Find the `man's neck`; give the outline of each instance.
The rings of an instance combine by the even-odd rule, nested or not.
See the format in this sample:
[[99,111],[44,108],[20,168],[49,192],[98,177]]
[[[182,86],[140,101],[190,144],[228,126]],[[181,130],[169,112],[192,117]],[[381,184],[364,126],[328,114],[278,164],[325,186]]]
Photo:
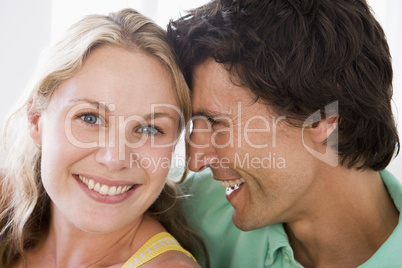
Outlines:
[[[355,267],[363,263],[371,257],[388,238],[398,223],[399,212],[396,208],[385,187],[378,172],[370,171],[358,171],[339,168],[339,172],[326,173],[326,178],[322,177],[323,183],[322,194],[312,206],[310,211],[299,218],[284,224],[297,261],[306,267]],[[333,174],[332,178],[327,176]]]

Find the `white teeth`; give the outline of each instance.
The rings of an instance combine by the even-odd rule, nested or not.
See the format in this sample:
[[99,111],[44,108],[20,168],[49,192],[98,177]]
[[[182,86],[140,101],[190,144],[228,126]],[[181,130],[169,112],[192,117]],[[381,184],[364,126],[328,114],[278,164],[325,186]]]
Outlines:
[[239,189],[240,185],[236,184],[234,186],[228,187],[227,186],[226,191],[234,191],[238,189]]
[[112,196],[124,193],[133,188],[133,185],[119,186],[110,186],[102,184],[98,182],[95,183],[93,179],[87,179],[86,177],[79,175],[79,179],[85,184],[87,185],[88,189],[93,190],[100,193],[102,195],[107,195]]
[[[94,181],[91,179],[90,179],[88,184],[87,185],[90,190],[94,188]],[[85,184],[87,183],[85,182],[84,182]]]
[[116,194],[116,187],[114,186],[112,187],[110,187],[108,193],[108,195],[112,196]]
[[243,183],[245,183],[245,179],[241,178],[240,179],[230,180],[221,180],[221,185],[224,187],[229,188],[227,187],[234,188],[236,185],[239,186]]
[[240,187],[238,184],[236,184],[232,187],[227,187],[226,190],[226,194],[227,196],[231,195],[234,191],[238,190]]
[[100,190],[100,183],[96,183],[93,190],[97,191],[98,193]]
[[107,195],[109,191],[109,187],[105,185],[102,185],[99,191],[99,193],[103,195]]
[[116,194],[120,194],[122,189],[122,188],[123,187],[119,186],[116,191]]

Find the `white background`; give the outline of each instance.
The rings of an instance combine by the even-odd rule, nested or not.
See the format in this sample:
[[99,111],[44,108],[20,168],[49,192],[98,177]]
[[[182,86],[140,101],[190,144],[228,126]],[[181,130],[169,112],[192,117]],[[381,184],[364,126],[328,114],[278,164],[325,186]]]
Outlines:
[[[0,0],[0,97],[0,125],[4,122],[6,114],[19,97],[27,84],[34,70],[41,51],[52,41],[58,38],[66,28],[86,14],[95,13],[105,14],[126,7],[134,8],[151,18],[164,28],[168,22],[170,18],[176,18],[186,10],[204,4],[206,0],[113,0]],[[393,59],[394,77],[394,113],[399,126],[402,126],[402,115],[399,115],[398,108],[402,108],[402,29],[402,0],[368,0],[375,14],[382,25],[387,35]],[[402,180],[402,156],[398,156],[391,164],[388,169]],[[402,127],[399,127],[399,132],[402,133]]]

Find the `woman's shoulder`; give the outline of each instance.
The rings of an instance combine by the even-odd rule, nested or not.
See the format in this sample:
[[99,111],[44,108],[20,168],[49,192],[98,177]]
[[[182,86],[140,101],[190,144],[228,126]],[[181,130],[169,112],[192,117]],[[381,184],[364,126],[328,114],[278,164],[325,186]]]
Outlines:
[[164,267],[185,268],[197,268],[202,267],[190,257],[184,253],[179,251],[169,251],[160,255],[142,266],[140,267],[149,268]]
[[135,253],[122,267],[138,267],[140,266],[145,268],[160,267],[174,267],[183,268],[200,267],[188,251],[181,247],[177,240],[170,234],[166,230],[162,225],[151,217],[145,215],[142,226],[138,230],[142,237],[139,242],[142,244],[141,248],[137,249]]
[[143,245],[124,265],[123,268],[132,267],[180,267],[184,268],[189,267],[200,267],[195,260],[191,254],[191,253],[184,249],[172,235],[165,231],[156,234],[147,241]]

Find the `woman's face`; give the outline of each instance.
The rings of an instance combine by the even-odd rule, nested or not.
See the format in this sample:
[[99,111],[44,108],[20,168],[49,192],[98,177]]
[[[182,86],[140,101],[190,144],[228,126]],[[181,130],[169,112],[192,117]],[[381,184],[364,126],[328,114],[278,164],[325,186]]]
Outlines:
[[82,68],[76,75],[60,84],[52,96],[49,104],[37,122],[31,121],[31,135],[35,141],[41,145],[42,153],[41,168],[43,184],[53,203],[53,220],[65,220],[84,230],[103,233],[114,231],[139,221],[142,215],[158,196],[163,187],[169,170],[171,157],[178,134],[178,128],[181,117],[176,99],[172,80],[168,72],[158,60],[141,52],[106,46],[94,50],[86,60]]

